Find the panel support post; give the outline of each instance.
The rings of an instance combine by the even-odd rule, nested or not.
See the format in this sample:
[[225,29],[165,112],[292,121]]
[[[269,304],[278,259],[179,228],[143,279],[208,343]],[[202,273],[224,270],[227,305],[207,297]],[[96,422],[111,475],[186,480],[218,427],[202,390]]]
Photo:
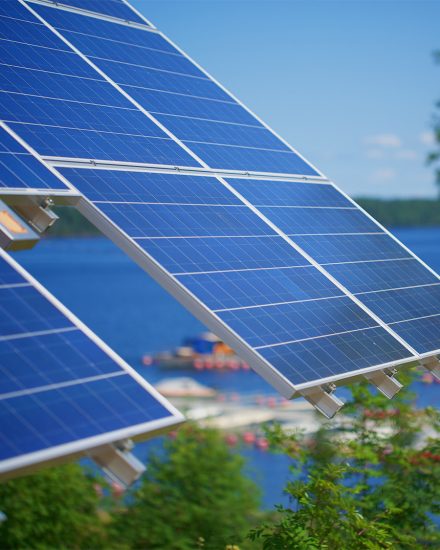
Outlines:
[[379,371],[381,370],[368,373],[364,375],[367,380],[377,387],[377,388],[383,395],[389,399],[393,398],[400,390],[403,386],[398,380],[394,378],[395,370],[387,371]]
[[421,360],[421,365],[433,375],[436,379],[440,381],[440,361],[438,357],[434,356]]
[[319,386],[300,391],[305,399],[311,403],[317,410],[329,419],[333,418],[338,411],[340,410],[344,403],[340,399],[333,395],[335,387],[333,384],[325,387]]
[[139,478],[146,468],[130,451],[132,443],[128,441],[105,445],[90,452],[90,456],[104,471],[112,480],[126,487],[130,485]]

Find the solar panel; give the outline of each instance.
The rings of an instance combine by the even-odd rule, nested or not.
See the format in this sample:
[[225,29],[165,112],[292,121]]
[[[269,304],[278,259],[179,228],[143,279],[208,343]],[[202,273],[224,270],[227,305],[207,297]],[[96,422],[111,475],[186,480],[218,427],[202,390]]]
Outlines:
[[36,189],[67,190],[66,185],[52,172],[39,161],[35,157],[30,151],[26,149],[5,130],[0,125],[0,189],[16,189],[31,188]]
[[[284,206],[276,205],[278,182],[272,181],[271,206],[253,205],[256,212],[230,189],[235,190],[235,185],[243,192],[249,180],[98,169],[60,168],[61,174],[106,217],[125,233],[126,239],[133,247],[130,254],[148,253],[143,264],[154,275],[153,262],[157,262],[166,273],[157,278],[164,283],[164,276],[181,286],[173,291],[181,298],[179,290],[189,292],[195,308],[202,303],[215,319],[213,327],[228,338],[235,337],[235,345],[245,345],[253,350],[252,364],[259,360],[266,368],[266,376],[273,383],[273,368],[290,388],[282,391],[291,395],[295,387],[325,379],[333,379],[352,371],[354,362],[358,369],[407,360],[415,355],[397,338],[382,320],[375,318],[296,247],[294,234],[289,237],[269,222],[268,216],[279,216],[278,211],[291,208],[291,222],[302,228],[306,220],[311,224],[314,218],[320,230],[337,227],[343,231],[348,222],[350,231],[362,231],[373,224],[374,234],[380,229],[331,185],[283,181],[280,200]],[[350,217],[340,226],[341,212],[356,213],[354,227]],[[292,204],[295,194],[308,206],[296,206]],[[309,206],[320,197],[320,207]],[[339,206],[324,207],[326,200]],[[336,216],[334,227],[331,227],[331,214]],[[267,208],[270,211],[265,215],[258,215]],[[268,182],[261,180],[263,188]]]
[[64,0],[63,2],[53,1],[52,3],[56,4],[59,6],[72,7],[91,12],[87,15],[97,14],[110,16],[116,18],[125,20],[129,22],[135,22],[144,25],[149,25],[147,21],[143,18],[130,6],[122,0]]
[[92,450],[106,443],[150,433],[182,421],[182,416],[144,380],[61,305],[5,252],[0,251],[0,477],[8,476],[13,472],[64,457]]
[[[5,65],[2,69],[7,93],[1,118],[65,178],[70,191],[83,197],[78,207],[145,269],[287,397],[305,393],[312,400],[310,390],[318,387],[328,392],[329,384],[378,371],[389,372],[389,368],[440,353],[439,277],[411,253],[153,26],[127,23],[95,4],[100,16],[83,11],[84,2],[69,3],[69,8],[42,1],[22,2],[4,17]],[[29,39],[23,45],[19,39],[25,29]]]
[[[1,57],[0,76],[2,80],[0,118],[42,156],[86,158],[192,166],[199,164],[191,157],[153,121],[125,98],[110,84],[38,20],[29,21],[24,19],[28,14],[24,6],[17,4],[8,16],[0,16]],[[9,0],[4,4],[12,4]]]
[[[155,119],[165,126],[206,164],[213,168],[313,175],[319,174],[295,152],[234,99],[227,94],[198,67],[162,36],[151,30],[124,28],[120,37],[114,22],[100,21],[84,28],[82,15],[35,4],[34,9],[98,67],[102,70],[140,105],[154,115]],[[169,73],[173,78],[172,83],[173,91],[154,88],[155,84],[146,82],[152,70],[166,81]],[[216,93],[216,99],[203,96],[205,87],[211,90],[208,94]],[[189,91],[187,86],[190,80],[194,81]]]

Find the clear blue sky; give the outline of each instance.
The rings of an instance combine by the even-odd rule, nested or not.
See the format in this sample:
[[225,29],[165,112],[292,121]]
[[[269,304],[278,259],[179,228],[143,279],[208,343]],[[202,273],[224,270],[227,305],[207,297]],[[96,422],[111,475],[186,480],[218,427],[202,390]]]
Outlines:
[[424,165],[431,137],[430,126],[435,100],[440,98],[440,66],[434,66],[432,51],[440,48],[440,0],[425,1],[359,0],[335,1],[217,0],[132,0],[132,4],[328,176],[350,194],[395,197],[415,196],[428,198],[436,193],[431,170]]

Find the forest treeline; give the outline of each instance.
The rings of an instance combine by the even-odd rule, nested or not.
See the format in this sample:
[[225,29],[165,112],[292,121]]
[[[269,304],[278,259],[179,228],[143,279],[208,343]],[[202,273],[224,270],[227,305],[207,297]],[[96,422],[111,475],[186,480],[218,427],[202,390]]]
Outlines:
[[419,227],[440,226],[440,200],[426,199],[390,199],[386,200],[371,198],[359,198],[355,200],[376,219],[381,223],[387,227]]
[[[381,223],[387,227],[425,227],[440,226],[440,200],[428,199],[393,199],[359,198],[355,200],[376,219]],[[98,235],[99,231],[72,207],[59,207],[55,210],[61,218],[51,229],[48,235],[52,237],[67,236],[91,236]]]

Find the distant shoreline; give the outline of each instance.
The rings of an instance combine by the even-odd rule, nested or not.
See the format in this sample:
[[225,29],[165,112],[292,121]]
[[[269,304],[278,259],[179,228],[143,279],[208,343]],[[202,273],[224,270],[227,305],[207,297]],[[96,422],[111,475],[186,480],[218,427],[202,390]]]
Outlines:
[[[355,199],[357,203],[387,228],[405,227],[409,228],[422,227],[440,227],[440,200],[430,199],[384,199],[361,197]],[[57,207],[57,213],[61,218],[48,233],[48,237],[92,237],[101,234],[97,229],[72,207]]]

